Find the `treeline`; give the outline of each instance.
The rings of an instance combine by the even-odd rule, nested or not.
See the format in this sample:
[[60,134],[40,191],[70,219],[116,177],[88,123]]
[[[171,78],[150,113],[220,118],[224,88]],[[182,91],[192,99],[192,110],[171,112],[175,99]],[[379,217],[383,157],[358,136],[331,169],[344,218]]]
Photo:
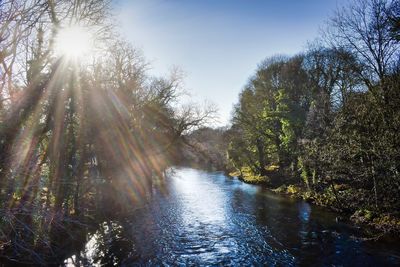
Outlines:
[[[81,1],[15,0],[2,0],[0,4],[0,257],[14,263],[58,264],[68,252],[68,247],[79,238],[86,238],[83,230],[91,223],[114,216],[145,199],[152,186],[152,177],[159,175],[176,160],[177,146],[182,135],[204,123],[213,113],[212,109],[201,109],[195,106],[180,106],[176,103],[180,94],[180,77],[178,72],[172,72],[170,77],[151,77],[146,74],[147,64],[140,52],[132,48],[118,37],[112,24],[110,1],[96,0]],[[90,59],[82,63],[80,59],[56,54],[55,44],[58,33],[71,26],[82,26],[93,34],[96,52]]]
[[181,141],[182,145],[179,147],[180,157],[177,162],[181,165],[191,166],[191,167],[211,170],[226,171],[228,166],[227,155],[228,140],[227,135],[227,127],[214,128],[206,127],[202,127],[184,135]]
[[356,1],[351,5],[338,10],[330,20],[322,36],[305,51],[293,57],[275,56],[262,62],[241,93],[233,112],[232,125],[229,131],[229,155],[230,167],[243,177],[260,176],[275,186],[293,184],[286,190],[284,186],[279,189],[294,192],[302,191],[303,196],[324,205],[353,212],[363,220],[372,221],[380,214],[380,222],[385,225],[400,226],[392,216],[399,216],[400,206],[400,49],[400,1],[378,0],[364,1]]

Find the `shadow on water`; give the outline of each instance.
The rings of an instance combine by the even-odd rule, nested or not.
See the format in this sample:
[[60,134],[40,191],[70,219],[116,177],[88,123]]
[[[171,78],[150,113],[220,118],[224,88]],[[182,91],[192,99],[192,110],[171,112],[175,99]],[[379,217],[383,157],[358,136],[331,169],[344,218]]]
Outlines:
[[335,222],[336,214],[325,209],[273,194],[259,186],[245,184],[235,179],[231,179],[219,172],[208,172],[187,168],[174,168],[169,172],[165,182],[160,181],[147,202],[122,220],[107,221],[99,224],[97,230],[88,235],[84,248],[71,254],[63,263],[67,266],[122,266],[143,265],[147,266],[162,265],[244,265],[293,266],[381,266],[400,265],[400,240],[370,242],[362,241],[356,237],[361,235],[360,231],[344,223]]

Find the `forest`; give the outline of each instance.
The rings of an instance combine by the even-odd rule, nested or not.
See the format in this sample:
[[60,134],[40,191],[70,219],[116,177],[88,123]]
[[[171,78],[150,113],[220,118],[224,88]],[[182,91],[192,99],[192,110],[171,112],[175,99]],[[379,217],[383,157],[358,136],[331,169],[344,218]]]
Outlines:
[[319,37],[308,45],[307,50],[294,56],[276,56],[264,59],[240,94],[239,101],[234,107],[231,127],[226,132],[228,159],[227,168],[246,181],[267,183],[278,192],[293,194],[321,205],[352,214],[353,221],[372,225],[383,231],[399,231],[400,227],[400,127],[400,64],[400,5],[398,1],[358,1],[337,11],[330,19]]
[[[0,7],[0,255],[14,261],[42,264],[63,256],[65,238],[70,235],[79,239],[81,228],[105,217],[121,213],[144,199],[151,187],[153,177],[161,174],[175,159],[176,148],[183,134],[202,125],[215,115],[213,106],[181,105],[177,102],[182,92],[180,71],[172,71],[168,77],[152,77],[147,74],[147,63],[142,54],[118,36],[112,21],[110,1],[96,0],[83,1],[13,0],[1,0]],[[81,27],[89,30],[97,47],[94,55],[85,62],[69,51],[59,51],[58,35],[70,27]],[[78,40],[60,40],[70,44]]]
[[[110,0],[0,0],[0,258],[12,263],[46,265],[50,262],[62,263],[68,250],[78,240],[85,239],[90,227],[111,218],[122,217],[135,207],[150,198],[155,183],[164,177],[169,167],[176,165],[187,165],[224,171],[249,183],[259,183],[278,193],[291,195],[337,211],[357,223],[370,226],[382,233],[400,234],[400,2],[396,0],[359,0],[338,10],[326,24],[317,39],[309,43],[305,50],[295,55],[277,55],[263,60],[243,88],[233,109],[230,126],[211,129],[210,123],[216,119],[216,106],[207,104],[187,103],[180,101],[185,94],[182,74],[176,69],[166,76],[156,77],[149,74],[149,64],[142,52],[121,37],[114,22]],[[84,43],[74,47],[80,37],[64,35],[71,27],[77,32],[83,29],[80,39],[90,42],[90,50],[80,51]]]

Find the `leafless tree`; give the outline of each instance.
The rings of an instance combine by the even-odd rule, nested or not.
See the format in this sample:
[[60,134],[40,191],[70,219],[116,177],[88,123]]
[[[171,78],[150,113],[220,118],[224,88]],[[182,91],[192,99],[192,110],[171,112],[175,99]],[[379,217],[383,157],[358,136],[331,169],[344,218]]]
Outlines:
[[357,0],[350,6],[345,8],[339,9],[330,21],[326,33],[326,37],[330,44],[337,48],[342,48],[355,54],[360,61],[364,66],[363,71],[360,73],[370,89],[378,82],[383,81],[386,75],[390,73],[399,59],[400,53],[398,40],[392,35],[391,28],[390,13],[392,7],[397,0],[372,0],[368,1],[362,0]]

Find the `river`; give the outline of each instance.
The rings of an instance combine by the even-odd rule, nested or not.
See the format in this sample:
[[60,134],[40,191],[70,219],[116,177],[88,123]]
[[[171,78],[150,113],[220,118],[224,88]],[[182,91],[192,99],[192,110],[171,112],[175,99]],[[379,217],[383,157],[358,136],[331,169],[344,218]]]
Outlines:
[[129,218],[122,220],[105,222],[99,225],[98,230],[89,235],[84,249],[65,261],[67,266],[73,266],[76,261],[89,265],[156,266],[216,265],[221,266],[345,266],[381,266],[400,265],[400,244],[398,240],[374,241],[361,241],[362,232],[348,224],[335,221],[338,215],[323,208],[311,205],[305,202],[274,194],[260,186],[246,184],[236,179],[232,179],[219,172],[209,172],[187,168],[174,168],[169,171],[162,184],[154,188],[152,195],[146,203],[134,210]]

